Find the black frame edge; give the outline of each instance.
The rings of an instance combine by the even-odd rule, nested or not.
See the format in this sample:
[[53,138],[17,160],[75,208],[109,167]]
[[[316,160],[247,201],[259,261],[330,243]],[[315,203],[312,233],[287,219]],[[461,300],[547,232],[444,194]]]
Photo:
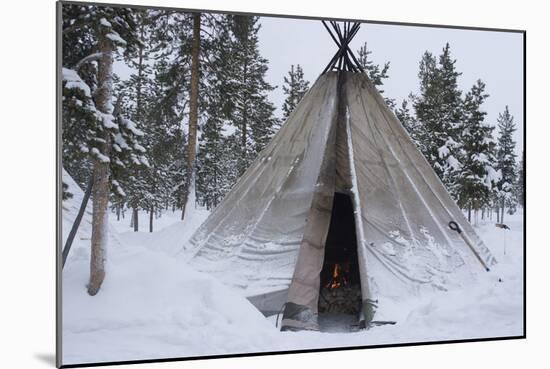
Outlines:
[[229,11],[206,9],[162,6],[156,5],[136,5],[125,3],[118,3],[92,2],[65,0],[58,0],[62,5],[66,4],[98,6],[119,7],[129,7],[139,9],[173,10],[187,12],[207,12],[217,14],[232,14],[248,16],[261,16],[265,17],[310,20],[327,20],[341,22],[356,22],[369,24],[418,27],[433,28],[440,28],[462,30],[499,32],[510,33],[525,33],[524,29],[512,29],[476,26],[465,26],[438,24],[391,21],[385,21],[370,19],[340,18],[316,16],[309,16],[274,13],[265,13],[238,11]]

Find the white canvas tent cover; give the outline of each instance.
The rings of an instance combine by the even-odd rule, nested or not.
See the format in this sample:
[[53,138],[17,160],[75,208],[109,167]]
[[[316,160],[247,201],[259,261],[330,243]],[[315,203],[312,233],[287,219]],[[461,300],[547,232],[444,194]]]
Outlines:
[[[419,293],[424,289],[444,289],[473,281],[477,275],[496,262],[398,120],[365,74],[340,71],[326,73],[320,76],[270,143],[261,153],[230,192],[192,237],[185,253],[193,267],[217,275],[223,281],[238,288],[265,314],[278,312],[286,302],[283,317],[283,326],[298,329],[319,329],[317,324],[320,275],[323,264],[325,239],[327,235],[334,193],[339,192],[350,195],[353,203],[363,306],[362,318],[368,327],[377,309],[384,310],[384,304],[399,300],[402,296]],[[463,232],[459,234],[448,227],[450,221],[456,222]]]

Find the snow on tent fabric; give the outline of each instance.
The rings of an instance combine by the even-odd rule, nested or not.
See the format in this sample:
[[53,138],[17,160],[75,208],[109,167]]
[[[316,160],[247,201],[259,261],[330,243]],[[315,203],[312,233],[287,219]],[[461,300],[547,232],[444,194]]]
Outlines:
[[[327,70],[319,77],[269,144],[260,154],[221,203],[198,229],[184,249],[184,256],[195,269],[215,275],[224,282],[240,289],[258,309],[267,315],[276,313],[283,308],[282,330],[318,330],[321,275],[328,250],[327,237],[338,198],[344,195],[350,199],[355,232],[354,254],[358,268],[362,306],[357,315],[358,324],[367,327],[375,323],[375,317],[406,297],[434,289],[445,290],[470,283],[496,261],[452,199],[435,173],[366,75],[351,67],[347,70],[331,71]],[[462,233],[449,229],[450,221],[455,221]]]

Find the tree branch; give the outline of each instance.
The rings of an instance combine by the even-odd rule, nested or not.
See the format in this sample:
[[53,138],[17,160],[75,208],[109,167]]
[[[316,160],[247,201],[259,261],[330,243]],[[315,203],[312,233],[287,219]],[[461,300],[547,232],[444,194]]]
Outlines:
[[100,52],[96,52],[98,53],[94,53],[87,56],[82,59],[76,64],[74,69],[77,71],[82,67],[82,65],[91,61],[97,60],[101,58],[104,54],[105,53]]

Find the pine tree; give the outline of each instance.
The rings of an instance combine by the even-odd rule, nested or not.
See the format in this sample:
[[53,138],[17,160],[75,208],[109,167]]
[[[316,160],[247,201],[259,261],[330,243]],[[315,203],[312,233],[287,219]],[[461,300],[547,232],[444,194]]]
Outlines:
[[[77,121],[84,124],[71,127],[63,138],[70,142],[78,142],[80,152],[88,155],[83,158],[76,154],[67,154],[67,159],[83,159],[91,169],[93,178],[92,196],[93,202],[90,277],[88,285],[88,293],[93,296],[99,291],[105,276],[104,268],[106,253],[108,206],[111,189],[111,165],[124,164],[118,151],[113,149],[113,144],[119,140],[134,139],[133,134],[127,137],[125,130],[118,124],[114,109],[113,96],[113,61],[116,54],[121,48],[127,53],[132,51],[135,46],[135,20],[131,9],[78,5],[63,5],[64,18],[63,32],[64,40],[72,39],[63,47],[75,46],[76,51],[69,51],[63,61],[64,99],[64,113],[70,114],[63,118],[63,122]],[[92,61],[97,61],[97,67],[88,67],[82,71],[83,77],[78,72]],[[120,150],[126,152],[136,149],[128,145],[128,150]],[[68,151],[75,147],[67,144]],[[82,141],[73,141],[78,137]]]
[[270,140],[274,133],[274,128],[278,125],[278,121],[274,116],[275,108],[268,98],[268,92],[274,89],[266,80],[266,73],[268,69],[268,61],[260,55],[258,35],[260,28],[257,17],[235,15],[231,17],[232,21],[231,28],[234,39],[232,43],[232,74],[233,78],[231,87],[234,98],[234,104],[231,115],[232,124],[236,127],[236,134],[239,138],[236,150],[239,154],[237,173],[241,175],[256,156]]
[[[150,157],[151,167],[147,172],[147,200],[143,207],[149,211],[151,217],[150,207],[157,208],[162,201],[165,205],[171,205],[175,208],[183,209],[183,201],[187,196],[187,177],[188,173],[187,148],[187,136],[189,132],[189,120],[191,65],[191,54],[193,39],[193,13],[185,13],[161,10],[152,13],[151,21],[152,25],[151,40],[154,59],[150,106],[146,115],[147,122],[148,149],[153,153]],[[198,89],[203,91],[202,86]]]
[[372,83],[379,88],[380,93],[384,92],[380,87],[383,86],[383,81],[388,78],[388,71],[390,66],[390,62],[386,62],[381,68],[380,65],[374,63],[369,57],[373,53],[367,47],[366,41],[360,48],[357,53],[357,58],[360,65],[367,73],[368,76]]
[[232,21],[227,15],[216,19],[212,29],[214,36],[211,41],[208,68],[205,78],[206,84],[205,121],[202,128],[197,159],[197,193],[198,201],[209,209],[215,208],[237,180],[237,156],[233,149],[237,145],[231,120],[233,106],[232,101],[233,82],[232,71],[232,50],[226,46],[231,44],[231,27]]
[[423,127],[412,113],[409,107],[409,100],[404,99],[402,102],[400,107],[395,109],[394,112],[399,121],[400,121],[409,134],[413,141],[421,151],[425,151],[425,147],[422,147]]
[[480,108],[488,96],[485,92],[485,84],[479,79],[464,98],[463,117],[459,129],[461,133],[460,140],[461,144],[459,157],[460,165],[455,172],[448,174],[453,176],[452,186],[449,191],[454,194],[460,207],[468,209],[468,220],[471,220],[471,210],[477,211],[489,205],[492,188],[498,179],[494,167],[495,161],[494,156],[495,144],[492,138],[493,127],[484,123],[485,112]]
[[92,94],[97,82],[97,63],[85,63],[92,55],[97,55],[96,50],[97,39],[92,33],[88,20],[83,17],[89,8],[85,6],[64,5],[62,9],[62,42],[63,90],[62,113],[62,155],[64,167],[81,188],[85,188],[92,174],[92,164],[90,160],[90,149],[88,143],[93,140],[98,118],[96,114],[96,109]]
[[182,214],[181,219],[184,220],[187,203],[190,198],[194,201],[195,183],[195,169],[196,149],[198,125],[199,113],[199,87],[200,71],[199,60],[201,49],[201,13],[193,13],[193,30],[192,37],[191,60],[190,92],[189,101],[190,106],[188,132],[187,148],[186,179],[182,201]]
[[143,174],[144,182],[140,190],[141,196],[139,207],[149,212],[149,230],[152,231],[152,215],[156,209],[167,206],[180,207],[185,185],[186,172],[187,138],[182,123],[186,102],[181,100],[185,95],[179,93],[182,86],[171,79],[174,71],[172,65],[167,61],[171,55],[165,55],[158,58],[153,67],[153,76],[147,91],[145,121],[144,129],[146,138],[144,142],[148,155],[149,166]]
[[304,79],[304,74],[301,66],[297,64],[295,69],[294,65],[291,65],[291,69],[288,73],[288,78],[286,75],[284,78],[283,91],[286,96],[284,103],[282,108],[284,113],[283,117],[283,121],[287,120],[289,116],[298,104],[309,88],[309,82]]
[[[373,53],[367,47],[366,41],[360,48],[357,53],[357,57],[359,64],[366,72],[368,76],[371,81],[377,88],[379,92],[383,95],[384,91],[382,88],[385,79],[389,78],[388,71],[390,66],[390,62],[386,62],[382,67],[379,65],[374,63],[369,56]],[[395,103],[394,99],[384,97],[385,102],[391,109],[395,109]]]
[[498,189],[498,206],[500,210],[500,222],[503,222],[504,216],[505,208],[514,209],[517,202],[513,192],[517,182],[517,175],[515,147],[516,143],[513,139],[513,134],[516,130],[515,124],[512,116],[509,111],[508,106],[506,106],[504,112],[500,113],[497,121],[499,132],[498,138],[497,161],[497,168],[500,172],[501,178],[497,185]]
[[519,203],[524,209],[525,205],[525,153],[523,152],[522,154],[521,161],[519,165],[519,176],[517,188],[517,197],[519,201]]
[[[167,170],[173,174],[173,190],[170,196],[174,198],[174,205],[182,210],[183,219],[186,206],[195,202],[195,198],[202,196],[197,193],[195,184],[196,178],[197,159],[200,154],[197,149],[197,140],[202,125],[206,118],[207,103],[211,92],[207,83],[211,69],[211,46],[216,35],[217,22],[224,16],[208,14],[188,13],[175,13],[167,11],[158,13],[155,19],[156,28],[153,36],[158,42],[159,55],[156,56],[157,60],[155,71],[158,75],[158,85],[160,89],[156,93],[158,99],[154,114],[172,122],[174,116],[178,116],[179,123],[184,122],[184,136],[175,150],[182,152],[181,157],[176,159]],[[180,168],[179,174],[175,175],[175,168]],[[225,47],[229,49],[233,46],[229,43]]]
[[[132,53],[126,53],[125,62],[135,71],[128,80],[117,84],[117,94],[121,100],[120,115],[121,123],[130,122],[130,128],[122,124],[126,129],[132,129],[141,136],[145,136],[142,143],[147,146],[146,142],[150,140],[149,135],[145,135],[148,124],[146,120],[146,113],[150,97],[152,69],[149,63],[152,45],[152,11],[145,9],[134,10],[136,18],[136,46]],[[139,229],[138,216],[139,208],[145,206],[146,190],[147,186],[146,175],[150,162],[150,156],[141,148],[144,160],[128,160],[128,164],[120,171],[120,175],[115,175],[114,185],[116,190],[112,202],[118,214],[126,204],[132,210],[132,220],[131,225],[136,233]],[[120,192],[124,193],[123,197]]]
[[441,179],[443,173],[444,163],[439,164],[436,169],[439,157],[437,150],[442,145],[438,146],[439,142],[435,141],[436,137],[432,136],[432,132],[440,132],[439,126],[438,97],[439,92],[437,78],[438,75],[436,58],[430,53],[426,51],[423,55],[419,64],[420,95],[412,95],[413,101],[413,106],[419,123],[423,128],[419,135],[420,146],[423,154]]
[[457,80],[461,73],[457,72],[455,66],[456,60],[451,59],[450,48],[448,42],[438,60],[429,52],[424,53],[419,65],[420,94],[413,97],[413,105],[417,119],[422,128],[419,133],[420,148],[426,158],[448,189],[453,186],[453,172],[457,170],[460,164],[458,160],[459,142],[459,122],[461,121],[462,107],[461,92],[458,88]]

